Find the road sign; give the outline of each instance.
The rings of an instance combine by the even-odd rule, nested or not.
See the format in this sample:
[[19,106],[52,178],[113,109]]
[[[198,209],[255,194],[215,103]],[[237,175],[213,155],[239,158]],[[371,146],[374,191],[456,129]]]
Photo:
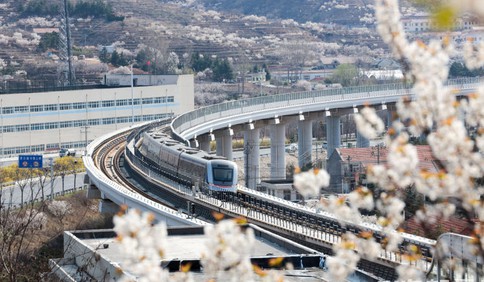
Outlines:
[[19,155],[18,163],[18,167],[21,168],[42,168],[43,166],[43,156],[41,155]]

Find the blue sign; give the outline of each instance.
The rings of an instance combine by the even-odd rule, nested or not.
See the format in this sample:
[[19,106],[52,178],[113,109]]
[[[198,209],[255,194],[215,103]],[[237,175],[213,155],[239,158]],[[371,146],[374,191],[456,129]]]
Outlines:
[[43,166],[43,156],[41,155],[19,155],[18,163],[18,167],[21,168],[42,168]]

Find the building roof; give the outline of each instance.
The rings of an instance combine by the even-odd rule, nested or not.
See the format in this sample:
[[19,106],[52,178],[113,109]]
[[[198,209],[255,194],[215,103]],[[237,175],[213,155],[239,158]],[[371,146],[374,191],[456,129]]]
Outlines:
[[55,27],[51,28],[33,28],[33,32],[38,34],[42,34],[55,32],[59,33],[59,28]]
[[447,219],[443,219],[442,217],[433,217],[429,219],[424,222],[419,221],[416,216],[414,216],[403,223],[402,227],[404,228],[405,232],[422,236],[428,236],[428,234],[421,233],[425,230],[430,231],[434,231],[442,233],[450,232],[468,236],[472,235],[473,225],[464,219],[452,216]]
[[[386,159],[388,154],[388,148],[384,147],[371,147],[367,148],[336,148],[335,153],[339,154],[342,161],[344,162],[359,163],[365,166],[369,164],[386,163]],[[418,145],[414,147],[416,147],[418,155],[419,161],[419,168],[422,170],[426,170],[432,172],[436,172],[440,170],[437,159],[432,155],[432,151],[430,146],[426,145]]]

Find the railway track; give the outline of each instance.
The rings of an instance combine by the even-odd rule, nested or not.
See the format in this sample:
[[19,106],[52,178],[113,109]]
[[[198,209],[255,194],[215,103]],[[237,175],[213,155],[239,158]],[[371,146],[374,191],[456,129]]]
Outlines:
[[[235,194],[218,194],[216,198],[213,194],[193,190],[178,183],[175,178],[169,178],[164,175],[155,167],[136,156],[134,145],[137,136],[144,130],[163,125],[162,123],[138,129],[134,132],[126,132],[115,136],[105,142],[94,151],[93,158],[98,168],[113,181],[151,200],[162,204],[180,212],[185,213],[187,217],[193,217],[214,223],[213,211],[222,213],[229,217],[245,217],[248,222],[256,224],[299,243],[328,254],[332,254],[332,245],[341,242],[341,235],[348,231],[357,234],[363,230],[353,226],[343,226],[336,219],[331,220],[302,206],[298,205],[254,191],[242,188]],[[403,262],[401,253],[383,252],[377,261],[361,260],[358,267],[385,279],[391,280],[396,278],[395,267]],[[408,243],[416,244],[421,248],[424,258],[419,266],[423,271],[429,271],[431,258],[430,250],[432,246],[415,240],[411,242],[407,239],[407,243],[401,244],[402,251]],[[375,238],[378,242],[383,237],[376,235]]]
[[[102,143],[93,153],[92,157],[97,168],[101,170],[103,174],[113,181],[122,186],[130,191],[140,195],[147,199],[173,209],[180,211],[180,209],[170,201],[165,199],[156,193],[154,193],[144,187],[153,187],[154,183],[145,179],[131,176],[134,172],[132,168],[125,166],[125,152],[126,142],[131,134],[144,130],[152,126],[152,125],[131,131],[121,133]],[[165,184],[162,182],[157,182],[156,187],[161,191],[160,189],[170,189],[170,186]],[[163,121],[159,124],[164,124],[168,121]]]

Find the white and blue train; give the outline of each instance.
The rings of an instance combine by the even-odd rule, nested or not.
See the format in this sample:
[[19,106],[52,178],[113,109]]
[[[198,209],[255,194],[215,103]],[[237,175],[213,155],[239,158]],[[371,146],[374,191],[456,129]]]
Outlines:
[[151,130],[144,132],[136,144],[138,151],[146,162],[156,169],[161,174],[172,179],[179,181],[191,187],[194,186],[201,189],[207,189],[211,191],[236,193],[237,187],[237,182],[238,178],[237,169],[237,165],[223,157],[212,155],[204,151],[194,148],[188,147],[182,143],[176,141],[159,129],[160,130]]

